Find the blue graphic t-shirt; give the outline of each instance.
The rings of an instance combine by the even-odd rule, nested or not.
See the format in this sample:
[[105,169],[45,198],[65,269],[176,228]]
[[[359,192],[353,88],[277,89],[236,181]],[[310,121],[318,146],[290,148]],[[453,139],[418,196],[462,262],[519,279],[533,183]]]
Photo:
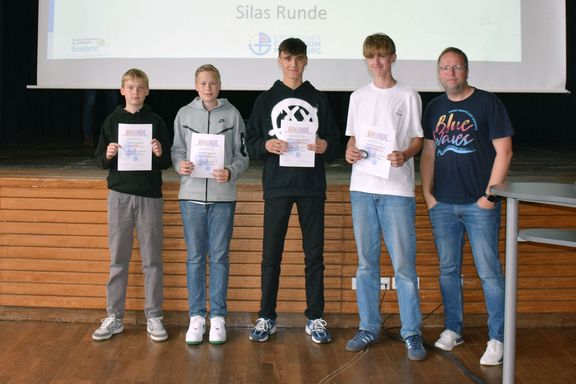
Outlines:
[[513,128],[505,108],[500,99],[493,94],[476,88],[473,94],[466,99],[458,102],[452,101],[444,94],[432,100],[425,109],[422,123],[425,139],[434,140],[435,144],[434,187],[433,192],[436,199],[441,202],[453,204],[469,204],[473,203],[484,194],[489,180],[496,153],[491,140],[513,135]]

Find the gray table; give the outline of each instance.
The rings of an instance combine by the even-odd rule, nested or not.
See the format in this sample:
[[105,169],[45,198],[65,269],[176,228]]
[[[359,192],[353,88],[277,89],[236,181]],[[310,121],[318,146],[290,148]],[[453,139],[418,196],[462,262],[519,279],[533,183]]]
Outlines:
[[504,345],[503,368],[503,384],[514,383],[515,362],[516,326],[517,276],[517,247],[518,241],[527,241],[565,246],[576,247],[576,230],[558,229],[547,229],[543,228],[518,230],[518,205],[520,201],[571,207],[576,207],[576,184],[520,182],[513,182],[491,186],[491,193],[506,198],[506,234],[505,307]]

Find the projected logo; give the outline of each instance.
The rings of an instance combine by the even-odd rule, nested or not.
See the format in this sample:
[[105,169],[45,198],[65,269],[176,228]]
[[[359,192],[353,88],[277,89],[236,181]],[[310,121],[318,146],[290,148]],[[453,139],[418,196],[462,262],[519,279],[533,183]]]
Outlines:
[[284,99],[274,106],[271,113],[271,117],[273,124],[273,128],[269,132],[269,136],[275,136],[280,139],[284,139],[283,128],[287,126],[282,122],[300,122],[309,123],[314,131],[317,131],[318,127],[318,122],[317,109],[304,100],[296,98],[289,98]]
[[79,37],[75,37],[70,40],[69,50],[68,55],[71,57],[88,57],[101,56],[107,53],[108,48],[107,39],[101,36],[88,36],[84,37],[80,36]]
[[249,48],[255,55],[262,56],[267,54],[271,49],[273,45],[271,37],[265,33],[261,32],[253,35],[249,43]]

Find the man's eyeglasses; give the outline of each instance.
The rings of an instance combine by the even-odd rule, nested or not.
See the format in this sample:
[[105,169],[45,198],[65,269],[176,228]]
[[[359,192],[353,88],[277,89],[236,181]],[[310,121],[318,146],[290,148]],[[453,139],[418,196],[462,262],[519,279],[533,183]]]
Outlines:
[[452,71],[450,70],[459,71],[464,71],[468,68],[466,66],[462,65],[445,65],[443,66],[439,66],[439,70],[442,71]]

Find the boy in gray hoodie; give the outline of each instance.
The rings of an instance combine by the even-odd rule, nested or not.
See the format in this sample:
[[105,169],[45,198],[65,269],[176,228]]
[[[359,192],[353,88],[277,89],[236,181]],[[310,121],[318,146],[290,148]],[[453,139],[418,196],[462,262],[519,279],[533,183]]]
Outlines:
[[[185,338],[187,344],[201,344],[205,331],[206,301],[206,255],[210,254],[210,325],[209,342],[213,344],[221,344],[226,341],[225,318],[227,314],[226,300],[227,296],[229,264],[229,244],[232,236],[236,199],[236,181],[247,169],[249,161],[245,146],[245,126],[239,111],[225,99],[217,99],[221,86],[219,70],[212,65],[202,65],[196,70],[195,84],[198,95],[193,101],[179,110],[174,123],[174,141],[171,153],[176,172],[181,175],[181,183],[179,193],[180,206],[187,249],[187,284],[188,288],[190,325]],[[191,153],[194,134],[217,135],[224,136],[224,167],[212,169],[210,174],[200,177],[195,175],[200,166],[199,161],[191,161]]]

